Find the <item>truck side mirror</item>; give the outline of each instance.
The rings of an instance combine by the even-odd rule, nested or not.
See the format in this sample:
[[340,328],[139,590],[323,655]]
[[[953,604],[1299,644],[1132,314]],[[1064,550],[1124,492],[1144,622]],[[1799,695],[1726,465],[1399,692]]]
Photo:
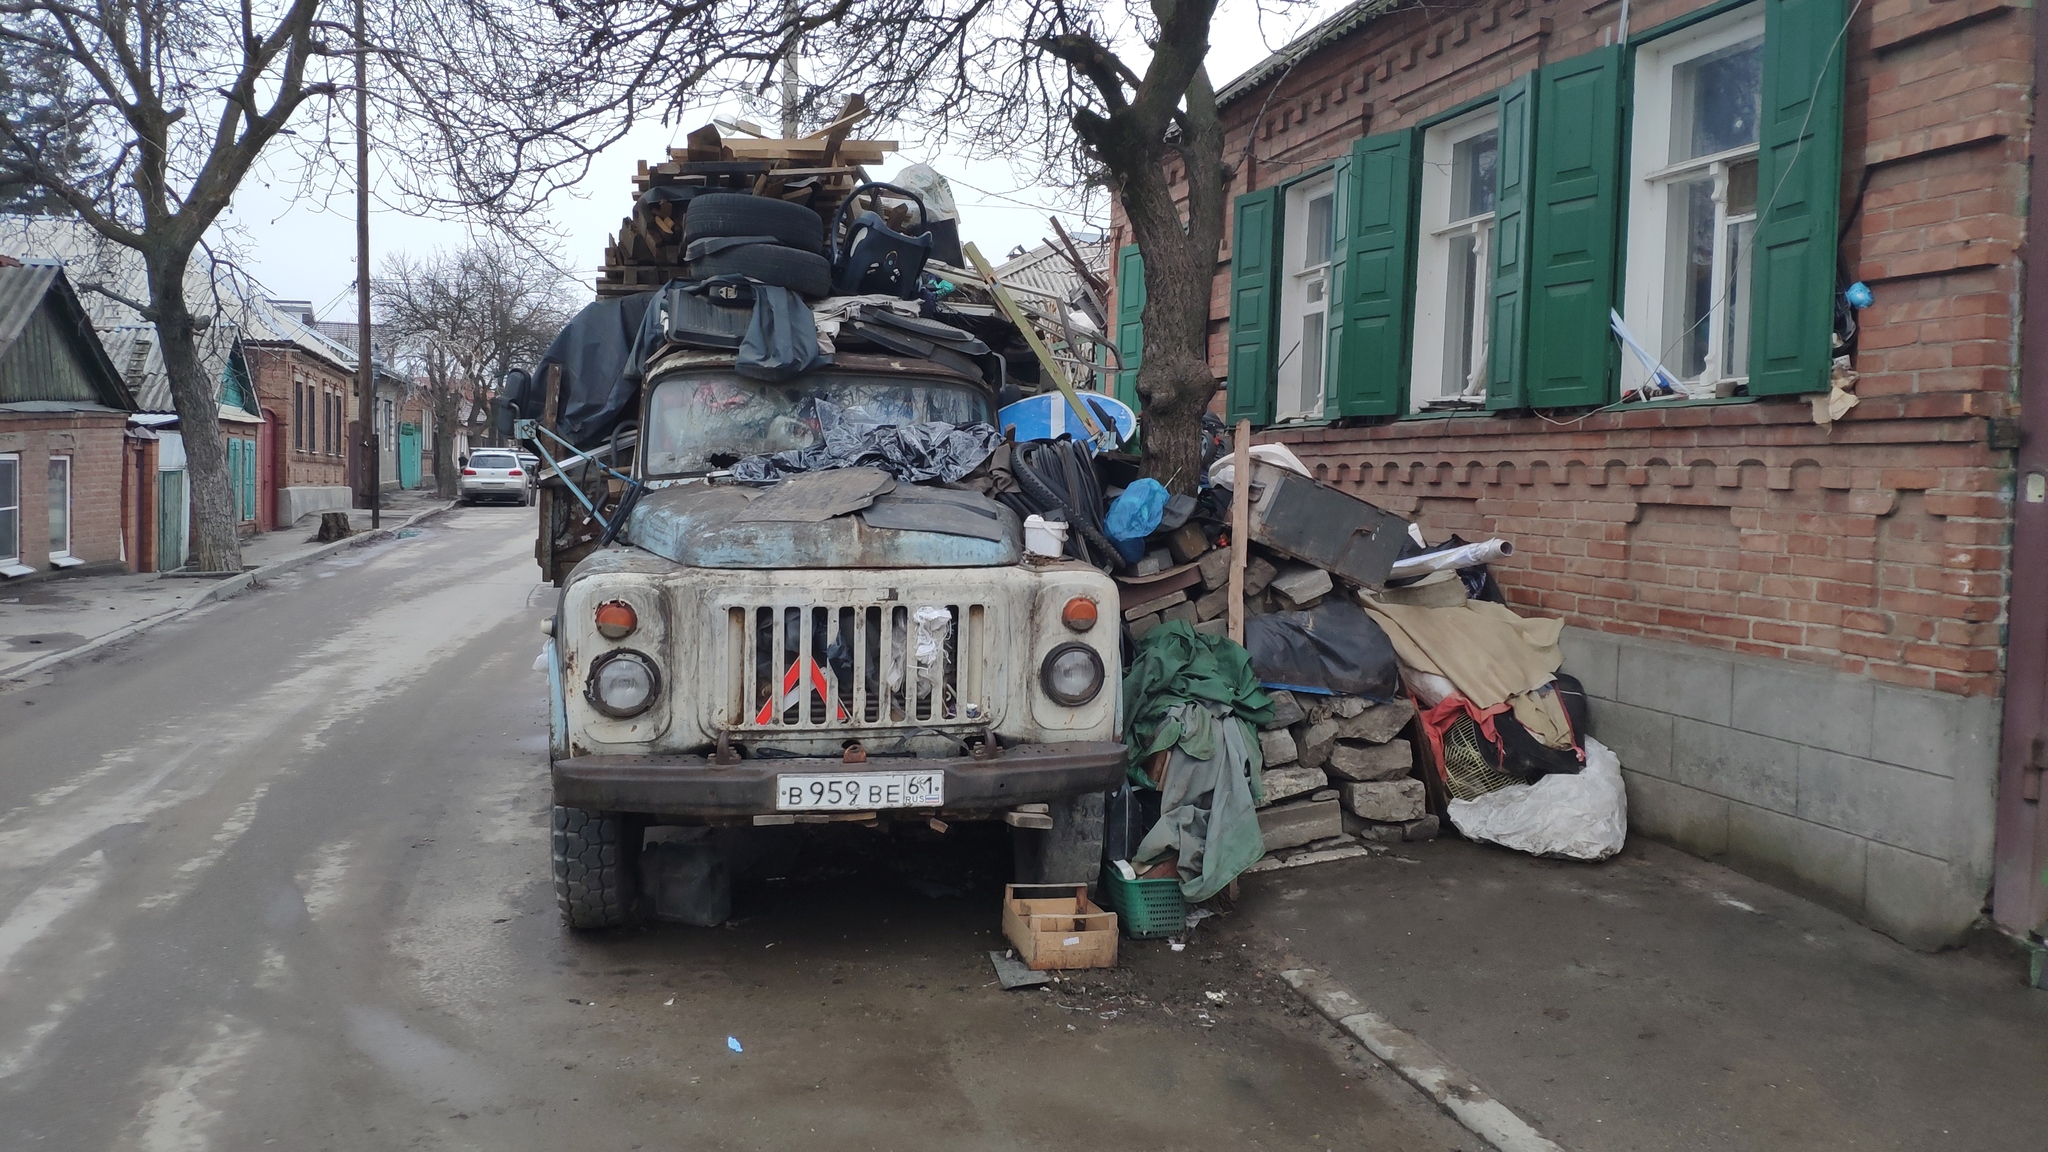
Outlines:
[[500,438],[510,438],[513,433],[513,427],[520,414],[518,404],[501,394],[494,402],[494,426]]

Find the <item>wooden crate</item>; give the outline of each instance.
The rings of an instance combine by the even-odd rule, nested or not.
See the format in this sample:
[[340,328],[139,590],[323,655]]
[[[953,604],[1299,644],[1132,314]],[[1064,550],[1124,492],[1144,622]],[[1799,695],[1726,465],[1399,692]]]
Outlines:
[[1007,885],[1004,893],[1003,931],[1025,964],[1034,970],[1116,967],[1118,928],[1116,913],[1104,911],[1089,900],[1086,884],[1065,885]]

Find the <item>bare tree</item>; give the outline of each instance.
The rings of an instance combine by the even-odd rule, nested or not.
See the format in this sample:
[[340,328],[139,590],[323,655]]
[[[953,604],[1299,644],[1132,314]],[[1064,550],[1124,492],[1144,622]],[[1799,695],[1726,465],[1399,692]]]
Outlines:
[[[240,567],[225,449],[218,438],[216,383],[201,367],[197,337],[215,318],[203,301],[188,299],[188,272],[203,245],[214,259],[220,218],[256,162],[274,146],[294,148],[309,185],[354,179],[333,154],[356,137],[344,114],[359,51],[376,62],[368,85],[379,112],[377,144],[404,206],[483,214],[502,223],[522,220],[558,188],[576,181],[594,152],[623,132],[637,114],[641,90],[630,75],[587,53],[586,30],[522,0],[371,0],[369,41],[358,46],[348,14],[329,19],[333,0],[0,0],[0,47],[8,74],[7,115],[0,118],[0,187],[72,213],[107,240],[137,252],[146,271],[146,293],[115,297],[155,325],[188,449],[194,511],[194,565],[218,571]],[[678,44],[718,45],[718,38],[679,9]]]
[[[1145,353],[1136,384],[1146,412],[1146,471],[1175,491],[1192,491],[1200,479],[1200,419],[1218,386],[1207,358],[1210,289],[1221,239],[1229,179],[1214,91],[1204,65],[1218,0],[1130,0],[1106,7],[1054,0],[729,0],[722,25],[751,29],[751,43],[780,53],[802,40],[807,119],[815,122],[837,93],[859,91],[884,119],[916,124],[938,139],[958,138],[976,155],[1004,157],[1034,168],[1051,187],[1105,189],[1116,198],[1143,254],[1146,288]],[[710,74],[684,74],[661,58],[662,15],[681,7],[666,0],[566,0],[565,19],[584,25],[599,53],[663,93],[688,80],[687,98],[764,89],[777,78],[768,63],[744,53],[732,53]],[[1257,0],[1265,10],[1289,8],[1300,0]]]
[[372,286],[379,327],[391,338],[402,361],[421,382],[434,411],[436,478],[441,495],[452,498],[458,486],[453,454],[453,430],[463,423],[474,438],[490,427],[492,401],[504,373],[513,367],[534,362],[577,307],[568,285],[504,238],[479,240],[460,250],[416,258],[399,253],[387,259]]

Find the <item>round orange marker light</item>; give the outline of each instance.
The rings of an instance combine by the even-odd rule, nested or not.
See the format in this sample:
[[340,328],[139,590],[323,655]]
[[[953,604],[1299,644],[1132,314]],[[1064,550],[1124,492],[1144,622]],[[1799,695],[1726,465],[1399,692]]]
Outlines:
[[598,632],[607,639],[620,640],[632,634],[637,627],[637,614],[631,605],[622,601],[614,600],[600,604],[595,611],[595,624]]
[[1093,599],[1085,596],[1076,596],[1068,601],[1063,608],[1061,617],[1064,624],[1073,631],[1086,632],[1094,627],[1098,619],[1098,605]]

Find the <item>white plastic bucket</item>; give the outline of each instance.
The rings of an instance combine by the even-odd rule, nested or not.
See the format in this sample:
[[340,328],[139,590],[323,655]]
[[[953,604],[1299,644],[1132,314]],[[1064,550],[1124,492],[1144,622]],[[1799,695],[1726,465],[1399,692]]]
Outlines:
[[1048,521],[1038,514],[1026,516],[1024,523],[1024,548],[1028,555],[1046,558],[1057,558],[1064,555],[1069,526],[1063,522]]

